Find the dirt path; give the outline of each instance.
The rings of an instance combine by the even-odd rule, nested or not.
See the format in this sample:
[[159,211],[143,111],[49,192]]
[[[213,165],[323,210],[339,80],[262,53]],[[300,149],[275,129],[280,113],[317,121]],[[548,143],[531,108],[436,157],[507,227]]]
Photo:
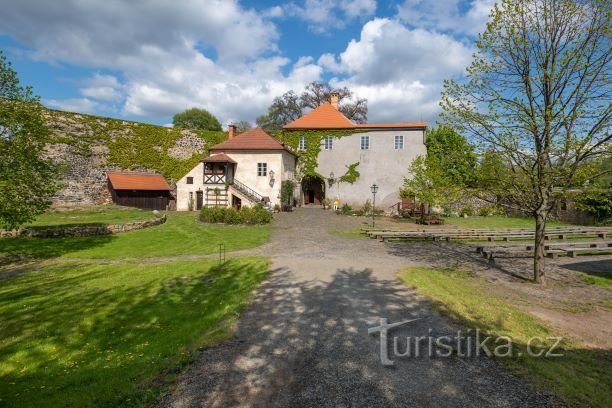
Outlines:
[[272,275],[258,290],[252,304],[237,324],[235,338],[203,351],[200,358],[183,377],[177,390],[165,404],[177,407],[205,406],[210,407],[290,407],[451,406],[508,407],[553,405],[550,399],[535,392],[523,381],[509,374],[488,358],[397,358],[393,368],[384,368],[379,361],[379,336],[367,334],[368,328],[377,325],[381,317],[395,322],[407,319],[421,319],[390,332],[394,336],[417,336],[438,335],[457,333],[455,329],[395,277],[396,271],[412,263],[409,256],[391,254],[386,245],[368,240],[342,237],[330,234],[333,229],[355,227],[361,221],[350,217],[343,217],[319,210],[304,210],[277,216],[275,232],[271,243],[249,253],[263,253],[271,256],[273,263]]

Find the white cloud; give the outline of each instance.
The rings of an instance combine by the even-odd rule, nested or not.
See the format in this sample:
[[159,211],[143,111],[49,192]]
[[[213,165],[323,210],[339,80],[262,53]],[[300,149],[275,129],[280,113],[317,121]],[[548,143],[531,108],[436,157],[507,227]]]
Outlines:
[[493,6],[496,0],[470,0],[467,6],[464,1],[456,0],[405,0],[402,4],[397,7],[397,16],[404,22],[412,26],[425,28],[429,30],[438,31],[451,32],[459,34],[476,35],[484,30],[489,13]]
[[372,121],[387,121],[391,120],[412,121],[424,119],[430,121],[434,119],[439,111],[438,107],[439,93],[444,79],[460,75],[471,60],[472,49],[448,35],[419,29],[409,29],[398,21],[387,19],[374,19],[364,24],[359,40],[351,40],[344,51],[338,55],[325,54],[319,58],[319,64],[337,73],[339,77],[333,81],[335,86],[347,86],[356,92],[356,96],[368,98],[369,118]]
[[376,0],[304,0],[302,4],[298,4],[294,2],[284,5],[284,14],[301,19],[307,22],[311,30],[318,33],[323,33],[333,31],[340,28],[343,28],[348,21],[359,18],[364,19],[373,15],[376,10]]
[[80,88],[80,92],[84,96],[95,99],[105,101],[117,101],[122,98],[121,87],[122,87],[117,78],[111,75],[106,75],[96,74],[87,80],[87,86]]
[[43,99],[42,101],[43,105],[53,108],[57,109],[71,112],[90,113],[94,113],[99,104],[98,103],[87,98],[74,98],[70,99],[61,100],[51,99]]

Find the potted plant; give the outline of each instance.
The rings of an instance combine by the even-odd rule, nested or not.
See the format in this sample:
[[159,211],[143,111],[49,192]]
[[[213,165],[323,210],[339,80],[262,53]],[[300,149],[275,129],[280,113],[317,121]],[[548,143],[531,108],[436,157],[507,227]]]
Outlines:
[[325,198],[324,198],[321,203],[322,203],[323,209],[328,209],[330,205],[330,203],[329,199]]
[[280,203],[279,205],[278,203],[274,205],[274,211],[275,213],[279,213],[281,210],[281,208]]

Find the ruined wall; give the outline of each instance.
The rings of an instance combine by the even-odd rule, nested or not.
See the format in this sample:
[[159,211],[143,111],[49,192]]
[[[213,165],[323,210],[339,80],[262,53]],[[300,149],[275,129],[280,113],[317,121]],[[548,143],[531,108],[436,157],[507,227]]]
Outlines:
[[225,139],[226,133],[168,128],[154,125],[59,111],[49,110],[44,113],[52,136],[52,141],[47,147],[48,156],[65,167],[63,182],[64,186],[55,196],[53,202],[55,206],[72,206],[86,204],[101,204],[111,202],[107,189],[106,172],[111,171],[143,171],[161,173],[172,185],[198,163],[207,152],[207,148]]

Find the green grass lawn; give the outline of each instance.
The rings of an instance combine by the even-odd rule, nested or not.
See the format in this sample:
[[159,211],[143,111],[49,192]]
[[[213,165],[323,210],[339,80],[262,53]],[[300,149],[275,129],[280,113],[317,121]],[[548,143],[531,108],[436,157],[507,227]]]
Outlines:
[[[533,218],[517,217],[491,216],[487,217],[476,216],[472,216],[467,218],[457,217],[445,217],[444,219],[446,224],[466,228],[488,229],[501,228],[535,228],[535,222]],[[547,224],[548,227],[569,226],[572,224],[554,220],[549,220]]]
[[[71,261],[51,263],[20,276],[0,278],[0,405],[18,407],[151,406],[178,372],[197,355],[197,348],[218,342],[230,334],[230,326],[249,299],[253,290],[267,276],[268,264],[265,258],[240,258],[218,268],[214,261],[184,261],[145,264],[88,264]],[[170,229],[167,245],[181,234]]]
[[220,243],[225,243],[227,252],[259,246],[269,240],[271,226],[231,226],[202,224],[196,222],[196,216],[191,213],[169,213],[167,222],[159,226],[113,235],[81,237],[45,238],[20,238],[0,239],[0,258],[3,253],[5,258],[12,259],[19,255],[37,259],[61,257],[62,258],[85,258],[102,259],[135,258],[159,256],[175,256],[213,253],[217,251]]
[[102,206],[82,208],[73,210],[57,211],[50,211],[40,215],[35,221],[25,226],[26,227],[74,226],[79,225],[88,225],[93,224],[97,225],[120,224],[129,222],[156,218],[157,215],[149,211],[128,207],[110,205],[108,206]]
[[527,356],[524,352],[528,339],[534,336],[544,338],[555,335],[552,330],[536,318],[493,294],[483,279],[472,276],[465,272],[456,270],[425,268],[411,268],[401,272],[399,276],[407,286],[415,287],[418,292],[433,300],[435,306],[443,313],[449,315],[467,328],[478,329],[496,336],[506,335],[512,338],[514,346],[523,353],[523,357],[499,358],[501,363],[533,380],[535,384],[558,396],[568,404],[574,406],[607,406],[612,388],[612,378],[609,374],[612,369],[610,350],[585,349],[575,341],[564,341],[562,345],[564,356],[553,358],[536,358]]

